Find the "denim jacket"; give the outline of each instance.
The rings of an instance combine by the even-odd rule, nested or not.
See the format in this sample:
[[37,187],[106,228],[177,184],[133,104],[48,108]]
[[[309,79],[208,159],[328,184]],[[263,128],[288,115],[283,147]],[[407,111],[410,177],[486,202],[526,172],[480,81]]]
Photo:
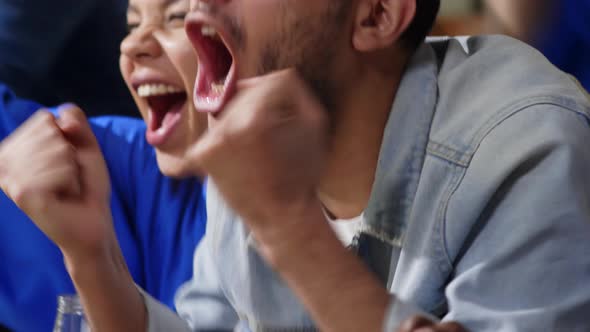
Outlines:
[[[357,251],[370,269],[378,275],[391,293],[391,307],[384,323],[385,331],[394,331],[402,319],[417,313],[460,322],[471,331],[590,331],[590,211],[590,100],[574,79],[551,66],[537,51],[508,37],[489,36],[429,41],[418,50],[403,77],[385,131],[370,202],[365,210],[362,230],[357,239]],[[298,300],[277,274],[260,257],[247,229],[227,206],[210,182],[207,194],[208,224],[207,234],[195,253],[193,279],[178,290],[176,301],[179,319],[146,296],[150,330],[315,331],[314,323]]]

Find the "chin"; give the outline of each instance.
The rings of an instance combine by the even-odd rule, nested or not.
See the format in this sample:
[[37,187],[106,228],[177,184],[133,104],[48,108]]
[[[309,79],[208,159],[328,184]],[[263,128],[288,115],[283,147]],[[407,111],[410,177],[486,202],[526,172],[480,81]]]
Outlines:
[[194,170],[190,169],[189,165],[180,158],[159,152],[156,153],[157,158],[158,166],[162,174],[168,177],[179,179],[194,177],[201,177],[200,173],[195,174]]

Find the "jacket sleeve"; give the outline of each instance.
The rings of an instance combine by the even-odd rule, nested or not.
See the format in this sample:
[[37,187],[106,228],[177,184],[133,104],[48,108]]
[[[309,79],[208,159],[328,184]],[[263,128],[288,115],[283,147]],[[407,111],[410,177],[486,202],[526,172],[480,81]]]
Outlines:
[[178,291],[176,295],[176,305],[178,316],[173,315],[169,309],[148,296],[144,296],[148,317],[148,332],[178,331],[229,331],[234,330],[238,323],[238,317],[231,305],[227,300],[219,283],[219,275],[211,253],[207,234],[197,248],[194,258],[194,274],[193,279],[185,283]]
[[416,316],[420,316],[431,320],[437,323],[438,319],[437,318],[426,312],[414,305],[405,301],[399,299],[392,295],[390,304],[388,309],[386,313],[386,319],[384,323],[383,332],[392,332],[397,331],[403,322],[412,317]]
[[583,111],[575,111],[548,104],[541,104],[522,110],[496,125],[481,141],[458,187],[449,202],[444,223],[445,249],[454,271],[445,291],[449,307],[445,320],[458,321],[471,331],[580,331],[589,329],[587,314],[590,310],[590,202],[590,133],[588,117]]

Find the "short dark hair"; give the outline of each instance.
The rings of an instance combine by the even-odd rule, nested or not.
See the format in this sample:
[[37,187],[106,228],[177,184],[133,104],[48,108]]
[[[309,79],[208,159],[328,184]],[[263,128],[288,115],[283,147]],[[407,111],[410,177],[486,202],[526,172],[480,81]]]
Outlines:
[[440,0],[416,0],[416,11],[415,16],[405,32],[401,35],[400,40],[403,46],[413,51],[422,43],[431,30],[433,26],[440,7]]

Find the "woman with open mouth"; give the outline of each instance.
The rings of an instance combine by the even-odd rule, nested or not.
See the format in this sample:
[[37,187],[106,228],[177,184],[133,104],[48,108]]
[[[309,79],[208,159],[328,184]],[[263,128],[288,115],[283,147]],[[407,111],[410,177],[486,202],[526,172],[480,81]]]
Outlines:
[[184,151],[205,131],[207,123],[205,115],[195,112],[192,93],[197,72],[197,63],[196,54],[189,42],[184,29],[184,19],[189,9],[189,1],[130,0],[127,19],[130,33],[121,44],[121,71],[133,97],[147,126],[146,135],[147,142],[155,147],[160,169],[168,176],[179,176],[187,174],[187,167],[183,159]]
[[[145,123],[139,120],[113,117],[91,119],[91,125],[101,147],[109,169],[112,189],[111,206],[114,227],[129,269],[135,281],[152,295],[172,307],[175,290],[192,275],[192,258],[195,247],[204,233],[205,223],[205,206],[199,179],[174,180],[163,176],[182,177],[187,175],[187,165],[183,158],[186,149],[202,134],[206,127],[206,114],[195,112],[192,93],[197,72],[197,57],[184,31],[184,18],[189,8],[189,0],[166,1],[162,0],[129,0],[128,19],[129,33],[121,45],[120,69]],[[49,330],[55,320],[57,295],[76,292],[63,265],[62,254],[9,199],[0,192],[0,210],[3,216],[0,226],[0,257],[7,268],[0,271],[0,330],[31,331]],[[0,158],[14,164],[20,160],[24,166],[34,162],[37,152],[47,148],[43,143],[30,150],[16,149],[16,143],[31,142],[39,132],[22,132],[22,140],[3,140],[41,106],[37,104],[16,99],[0,83]]]

